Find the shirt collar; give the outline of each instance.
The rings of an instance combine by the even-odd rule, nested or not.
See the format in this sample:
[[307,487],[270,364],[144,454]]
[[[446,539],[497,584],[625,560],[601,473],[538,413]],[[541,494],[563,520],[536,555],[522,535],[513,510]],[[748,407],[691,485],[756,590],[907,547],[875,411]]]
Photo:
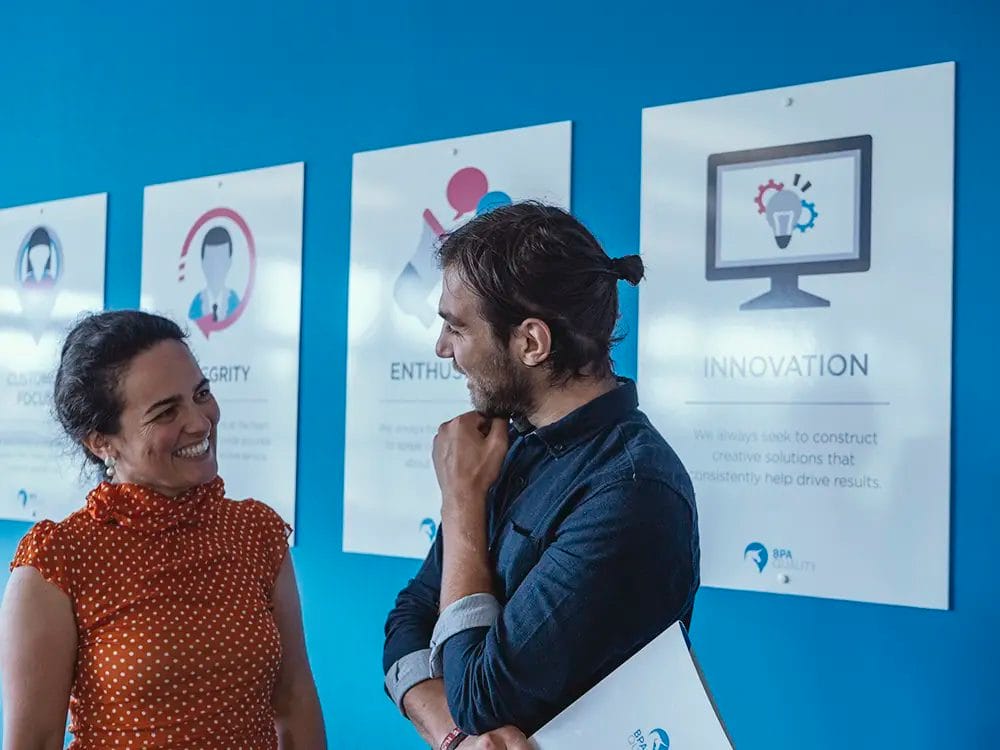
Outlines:
[[168,497],[140,484],[102,482],[87,495],[87,512],[99,523],[114,523],[148,536],[180,525],[197,525],[199,518],[224,499],[225,489],[223,480],[218,476],[209,482],[192,488],[175,498]]
[[[626,378],[617,378],[618,386],[610,391],[590,401],[556,422],[534,430],[531,434],[536,435],[552,454],[558,457],[603,429],[619,421],[638,407],[637,389],[634,381]],[[515,422],[515,429],[521,430]]]

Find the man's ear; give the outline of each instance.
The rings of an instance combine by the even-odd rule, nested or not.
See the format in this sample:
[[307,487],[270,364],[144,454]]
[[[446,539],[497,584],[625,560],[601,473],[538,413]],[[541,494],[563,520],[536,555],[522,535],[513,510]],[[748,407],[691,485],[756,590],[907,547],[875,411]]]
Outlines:
[[527,318],[511,333],[511,342],[512,354],[524,365],[528,367],[536,367],[545,363],[551,354],[552,344],[552,337],[550,328],[545,322],[537,318]]

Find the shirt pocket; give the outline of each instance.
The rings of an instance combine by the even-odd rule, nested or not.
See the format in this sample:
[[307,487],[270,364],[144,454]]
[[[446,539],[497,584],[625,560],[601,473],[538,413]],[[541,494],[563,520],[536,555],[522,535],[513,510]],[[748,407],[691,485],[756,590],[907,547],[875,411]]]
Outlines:
[[515,518],[506,522],[496,553],[498,575],[503,585],[506,600],[510,599],[530,572],[538,563],[546,547],[545,540]]

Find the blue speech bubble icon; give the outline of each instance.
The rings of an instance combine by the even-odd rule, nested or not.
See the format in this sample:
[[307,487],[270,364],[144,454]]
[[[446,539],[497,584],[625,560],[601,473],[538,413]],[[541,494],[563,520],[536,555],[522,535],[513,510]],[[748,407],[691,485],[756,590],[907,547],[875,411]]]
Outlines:
[[477,206],[476,211],[477,216],[482,215],[499,207],[511,205],[513,201],[507,193],[500,191],[492,191],[485,194],[480,200]]

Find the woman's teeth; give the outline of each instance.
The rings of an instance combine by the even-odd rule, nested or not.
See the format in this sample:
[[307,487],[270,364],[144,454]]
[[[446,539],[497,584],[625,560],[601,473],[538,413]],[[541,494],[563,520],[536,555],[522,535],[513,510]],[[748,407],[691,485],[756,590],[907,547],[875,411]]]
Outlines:
[[208,451],[210,443],[208,438],[206,438],[202,441],[194,445],[175,451],[173,455],[183,458],[196,458],[203,455]]

